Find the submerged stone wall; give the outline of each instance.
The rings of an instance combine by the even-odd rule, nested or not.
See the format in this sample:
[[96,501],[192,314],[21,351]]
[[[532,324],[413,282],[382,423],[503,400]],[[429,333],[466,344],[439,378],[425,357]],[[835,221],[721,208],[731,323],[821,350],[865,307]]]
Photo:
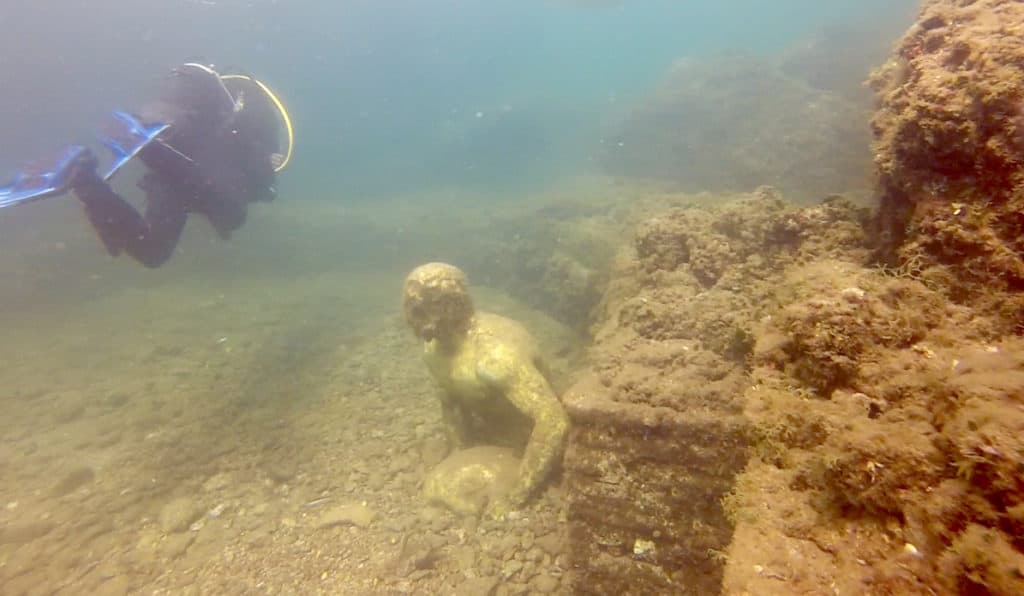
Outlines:
[[720,507],[721,497],[731,489],[734,475],[746,464],[745,425],[741,417],[732,412],[706,412],[695,415],[647,405],[612,402],[595,377],[578,385],[567,397],[567,405],[575,421],[570,450],[566,458],[569,496],[570,551],[575,571],[572,581],[578,593],[598,594],[717,593],[721,580],[723,559],[719,556],[731,540],[731,528]]
[[696,203],[671,210],[638,225],[633,248],[620,256],[601,305],[601,322],[596,326],[591,369],[562,397],[574,422],[564,466],[569,502],[569,549],[572,559],[572,586],[580,594],[711,594],[720,591],[725,552],[734,532],[722,503],[749,458],[749,428],[743,412],[743,396],[749,377],[746,364],[759,320],[777,304],[776,287],[785,268],[793,262],[836,249],[858,246],[863,237],[856,212],[840,200],[800,210],[786,203],[771,188],[712,206]]
[[998,312],[1006,322],[1006,331],[1020,334],[1024,324],[1024,176],[1024,4],[1013,0],[932,0],[924,4],[917,19],[899,41],[891,58],[872,75],[879,105],[873,117],[874,148],[880,203],[876,226],[879,259],[935,286],[943,286],[954,300]]

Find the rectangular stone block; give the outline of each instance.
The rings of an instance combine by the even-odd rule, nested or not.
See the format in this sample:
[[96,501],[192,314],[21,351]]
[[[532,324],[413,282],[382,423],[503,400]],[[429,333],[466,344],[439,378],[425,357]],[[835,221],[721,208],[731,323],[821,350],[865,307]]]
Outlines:
[[580,594],[718,594],[723,568],[721,554],[731,540],[732,530],[722,511],[721,499],[732,487],[734,478],[747,462],[747,431],[743,417],[729,408],[719,412],[705,408],[689,412],[612,400],[605,389],[592,377],[579,381],[563,398],[573,423],[563,469],[569,501],[569,534],[573,590]]

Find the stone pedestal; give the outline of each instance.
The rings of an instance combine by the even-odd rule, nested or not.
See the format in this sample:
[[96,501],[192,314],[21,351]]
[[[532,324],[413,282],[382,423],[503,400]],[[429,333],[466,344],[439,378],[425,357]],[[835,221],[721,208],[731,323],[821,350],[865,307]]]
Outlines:
[[732,529],[724,515],[720,499],[732,488],[734,477],[747,462],[745,422],[732,407],[718,412],[704,404],[693,411],[678,411],[670,408],[614,401],[595,376],[581,380],[562,398],[574,422],[564,465],[569,502],[569,550],[572,561],[572,585],[576,594],[717,594],[720,590],[723,564],[722,553],[731,540]]

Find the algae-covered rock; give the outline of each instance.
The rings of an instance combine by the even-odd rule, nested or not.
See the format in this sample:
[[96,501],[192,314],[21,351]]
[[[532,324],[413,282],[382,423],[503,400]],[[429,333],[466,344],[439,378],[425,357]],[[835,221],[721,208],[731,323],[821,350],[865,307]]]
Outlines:
[[877,220],[878,258],[907,274],[944,286],[954,300],[981,306],[1002,315],[1010,332],[1024,323],[1024,219],[1019,216],[1024,207],[1024,103],[1021,98],[1024,73],[1020,66],[1024,58],[1024,4],[1010,0],[982,0],[971,2],[943,0],[925,3],[917,22],[900,40],[893,57],[872,76],[880,105],[873,119],[880,202]]

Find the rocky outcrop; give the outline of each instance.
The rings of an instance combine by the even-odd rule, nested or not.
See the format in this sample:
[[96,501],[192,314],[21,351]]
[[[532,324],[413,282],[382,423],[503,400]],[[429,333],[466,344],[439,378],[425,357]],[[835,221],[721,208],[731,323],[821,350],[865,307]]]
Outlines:
[[872,76],[880,106],[874,117],[875,155],[881,198],[877,227],[880,261],[947,289],[954,299],[982,306],[1005,317],[1008,332],[1024,327],[1024,217],[1024,65],[1024,4],[1007,0],[981,0],[969,2],[928,1],[915,24],[902,37],[892,58]]
[[732,539],[733,527],[721,504],[749,457],[750,426],[744,415],[743,394],[749,380],[746,364],[760,319],[777,305],[776,287],[785,268],[801,260],[838,251],[856,251],[863,240],[858,213],[839,199],[801,210],[783,201],[774,190],[767,188],[718,206],[693,205],[670,210],[637,226],[633,253],[621,255],[601,306],[590,370],[562,398],[574,422],[564,466],[569,500],[570,550],[574,559],[574,585],[581,594],[716,593],[721,585],[725,550]]

